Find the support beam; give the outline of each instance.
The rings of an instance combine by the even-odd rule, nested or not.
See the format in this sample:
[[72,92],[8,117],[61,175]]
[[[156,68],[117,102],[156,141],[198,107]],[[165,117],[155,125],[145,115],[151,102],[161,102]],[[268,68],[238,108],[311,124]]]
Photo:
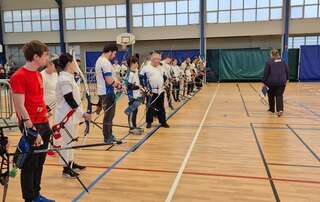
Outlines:
[[[126,0],[126,29],[127,33],[131,33],[132,32],[131,17],[131,11],[130,0]],[[128,55],[131,56],[132,56],[133,49],[131,44],[128,48]]]
[[200,0],[200,57],[203,59],[207,58],[206,57],[206,46],[205,29],[205,25],[206,21],[205,14],[206,13],[205,8],[205,0]]
[[282,44],[282,57],[287,64],[288,62],[288,44],[289,32],[290,14],[290,0],[283,0],[283,27]]
[[[0,46],[3,46],[1,47],[2,51],[0,53],[0,64],[5,65],[6,63],[6,54],[5,47],[3,39],[3,27],[2,14],[0,13],[0,22],[1,22],[0,25]],[[2,11],[2,9],[0,9],[0,11],[1,13]]]
[[61,53],[66,53],[66,47],[64,37],[64,26],[63,22],[64,24],[63,11],[63,0],[55,0],[58,5],[59,15],[59,25],[60,41],[60,45]]

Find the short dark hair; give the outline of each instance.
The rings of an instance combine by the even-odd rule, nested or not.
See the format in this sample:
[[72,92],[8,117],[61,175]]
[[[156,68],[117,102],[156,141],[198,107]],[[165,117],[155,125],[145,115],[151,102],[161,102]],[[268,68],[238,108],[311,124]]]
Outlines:
[[62,71],[63,70],[64,70],[68,63],[72,62],[73,60],[73,56],[69,53],[64,53],[60,55],[59,60],[59,65]]
[[77,60],[76,58],[76,62],[80,62],[82,61],[78,58]]
[[111,52],[118,51],[118,48],[116,44],[114,43],[109,43],[105,45],[103,49],[103,53],[107,53],[111,51]]
[[167,58],[171,59],[172,58],[168,55],[164,55],[163,58],[163,59],[167,59]]
[[49,50],[47,45],[43,43],[38,40],[32,40],[24,45],[22,49],[24,54],[25,59],[30,62],[34,60],[33,59],[34,55],[36,55],[40,57],[45,53],[43,52],[48,52]]
[[139,63],[139,59],[137,57],[133,56],[131,56],[127,61],[128,66],[131,67],[132,64]]

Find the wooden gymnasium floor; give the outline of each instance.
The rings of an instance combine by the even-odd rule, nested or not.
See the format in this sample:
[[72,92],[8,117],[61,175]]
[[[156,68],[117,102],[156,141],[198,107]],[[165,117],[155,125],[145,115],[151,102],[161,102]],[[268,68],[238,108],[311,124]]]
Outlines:
[[[43,194],[58,201],[77,201],[98,202],[113,201],[117,202],[136,201],[215,201],[219,202],[234,201],[254,202],[261,201],[313,202],[320,201],[320,101],[320,83],[290,83],[286,91],[285,102],[286,112],[282,119],[266,112],[265,101],[260,99],[259,95],[260,83],[223,83],[221,84],[209,84],[189,101],[175,114],[169,119],[170,129],[159,129],[148,139],[144,142],[147,136],[126,136],[128,129],[116,128],[115,131],[118,137],[125,137],[126,144],[114,147],[107,151],[105,147],[93,148],[75,151],[76,161],[87,166],[87,170],[81,173],[81,178],[90,189],[90,193],[85,193],[76,180],[68,180],[61,177],[61,168],[58,164],[58,158],[48,157],[46,163],[42,182]],[[20,201],[21,196],[18,176],[10,181],[8,196],[8,201]],[[118,102],[117,113],[114,123],[119,124],[126,124],[127,120],[123,110],[127,103],[127,98],[123,98]],[[101,142],[102,138],[101,131],[94,126],[86,143],[94,143]],[[16,142],[18,138],[17,133],[10,133],[12,142]],[[139,143],[144,143],[133,152],[130,148]]]

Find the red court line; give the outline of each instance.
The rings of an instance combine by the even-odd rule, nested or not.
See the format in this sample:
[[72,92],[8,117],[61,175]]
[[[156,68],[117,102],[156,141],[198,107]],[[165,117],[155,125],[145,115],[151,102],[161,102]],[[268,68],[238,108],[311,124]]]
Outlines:
[[[188,175],[207,176],[224,177],[242,179],[262,180],[269,180],[267,177],[251,176],[222,174],[216,173],[208,173],[192,172],[189,171],[182,173]],[[178,172],[179,171],[169,170],[152,169],[132,168],[126,168],[116,167],[118,168],[114,168],[114,170],[134,171],[149,172],[160,173],[164,173],[177,174]],[[273,178],[272,180],[277,181],[291,182],[300,183],[315,184],[319,184],[320,186],[320,181],[301,180],[297,179],[274,178]],[[94,165],[90,165],[85,167],[89,168],[106,169],[110,168],[109,167],[99,166]],[[49,164],[47,163],[44,165],[49,166],[60,166],[62,165],[56,164]]]

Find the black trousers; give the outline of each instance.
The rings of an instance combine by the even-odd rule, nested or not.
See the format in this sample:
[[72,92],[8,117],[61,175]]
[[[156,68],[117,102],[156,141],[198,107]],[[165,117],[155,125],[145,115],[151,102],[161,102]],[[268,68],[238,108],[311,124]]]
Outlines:
[[153,122],[153,115],[155,112],[156,111],[157,116],[160,123],[161,124],[165,124],[166,122],[166,114],[164,104],[164,93],[163,91],[160,95],[158,94],[153,94],[152,97],[148,97],[148,101],[149,105],[146,113],[146,121],[149,125],[150,124]]
[[180,82],[178,81],[174,81],[173,84],[173,89],[172,94],[175,101],[178,101],[179,100],[180,90]]
[[275,111],[275,106],[276,104],[276,108],[277,112],[285,110],[284,109],[283,100],[283,96],[285,89],[286,86],[284,85],[280,86],[268,86],[269,88],[268,92],[269,110],[273,112]]
[[115,97],[114,93],[113,95],[103,95],[99,96],[101,100],[102,104],[102,107],[104,111],[103,126],[103,131],[104,141],[110,141],[112,137],[113,139],[112,131],[113,117],[114,119],[116,108]]
[[[137,127],[137,123],[136,122],[137,118],[138,108],[136,109],[131,113],[128,116],[128,121],[130,129],[136,128]],[[136,100],[137,99],[134,99],[129,101],[129,106],[133,104]]]
[[188,82],[187,96],[188,94],[189,96],[191,92],[192,94],[194,87],[194,82],[192,81],[193,82]]
[[[31,202],[32,200],[40,195],[41,185],[40,187],[41,182],[41,178],[43,170],[43,166],[45,162],[47,153],[41,153],[37,154],[33,154],[28,157],[21,170],[20,181],[21,179],[21,186],[23,198],[26,202]],[[36,149],[47,149],[48,147],[50,138],[52,134],[52,131],[49,125],[49,123],[42,123],[40,124],[34,124],[35,127],[41,136],[44,144],[39,147],[35,148]]]
[[168,84],[165,88],[167,100],[169,106],[171,107],[172,106],[171,91],[172,88],[171,87],[172,85],[170,84],[172,83]]

